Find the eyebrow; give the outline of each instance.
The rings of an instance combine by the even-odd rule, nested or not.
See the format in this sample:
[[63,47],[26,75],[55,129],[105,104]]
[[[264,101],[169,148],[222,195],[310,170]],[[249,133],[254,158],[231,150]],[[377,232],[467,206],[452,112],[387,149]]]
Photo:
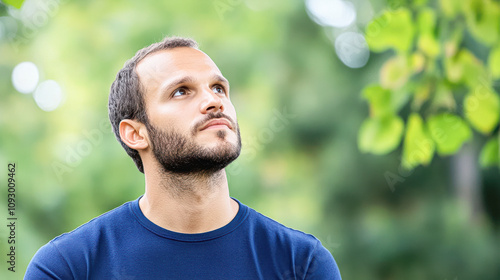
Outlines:
[[[162,86],[161,91],[162,92],[164,92],[170,89],[172,89],[181,84],[188,83],[193,83],[197,80],[192,76],[185,76],[174,80],[169,83]],[[214,74],[211,79],[219,82],[224,83],[228,86],[229,86],[229,84],[228,80],[221,75],[217,74]]]
[[212,79],[226,84],[229,85],[229,81],[227,79],[220,75],[216,74],[212,77]]

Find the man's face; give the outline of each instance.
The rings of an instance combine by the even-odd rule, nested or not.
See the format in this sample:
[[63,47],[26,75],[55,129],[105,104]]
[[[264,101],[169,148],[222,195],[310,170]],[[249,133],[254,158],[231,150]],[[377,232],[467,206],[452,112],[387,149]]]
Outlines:
[[241,141],[234,107],[229,98],[229,85],[215,64],[205,53],[192,48],[182,47],[157,52],[150,54],[137,65],[136,70],[143,87],[146,110],[149,121],[146,125],[151,146],[155,157],[165,171],[174,173],[213,172],[221,169],[238,157],[241,149]]

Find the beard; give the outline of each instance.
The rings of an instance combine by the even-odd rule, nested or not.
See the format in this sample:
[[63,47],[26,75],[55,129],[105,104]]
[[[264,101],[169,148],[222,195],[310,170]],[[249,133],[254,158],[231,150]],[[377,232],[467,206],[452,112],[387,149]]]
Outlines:
[[152,145],[152,150],[155,157],[162,167],[164,172],[187,175],[188,174],[212,174],[224,168],[237,158],[241,151],[241,140],[239,126],[227,116],[219,112],[210,114],[203,120],[196,124],[191,132],[192,137],[197,132],[197,128],[209,120],[215,118],[225,118],[229,120],[237,132],[237,142],[235,146],[225,140],[227,133],[225,130],[218,130],[215,136],[224,142],[213,148],[206,148],[199,145],[190,138],[174,130],[168,131],[163,131],[147,122],[146,126]]

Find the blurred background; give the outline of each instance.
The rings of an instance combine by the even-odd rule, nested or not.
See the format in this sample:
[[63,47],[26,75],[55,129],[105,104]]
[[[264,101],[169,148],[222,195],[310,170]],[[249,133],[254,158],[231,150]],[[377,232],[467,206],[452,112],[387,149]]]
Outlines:
[[500,279],[500,189],[499,154],[500,2],[495,0],[420,0],[412,1],[354,0],[303,0],[117,1],[10,0],[0,2],[0,193],[0,216],[7,225],[8,210],[7,199],[8,163],[16,163],[16,273],[7,271],[9,228],[0,226],[0,279],[21,279],[28,263],[38,248],[56,236],[71,230],[97,216],[141,195],[144,190],[144,178],[114,138],[107,117],[107,100],[110,86],[120,68],[139,49],[170,35],[193,37],[215,62],[231,83],[231,98],[237,110],[243,142],[241,157],[227,168],[231,195],[260,212],[286,225],[315,235],[334,256],[344,279]]

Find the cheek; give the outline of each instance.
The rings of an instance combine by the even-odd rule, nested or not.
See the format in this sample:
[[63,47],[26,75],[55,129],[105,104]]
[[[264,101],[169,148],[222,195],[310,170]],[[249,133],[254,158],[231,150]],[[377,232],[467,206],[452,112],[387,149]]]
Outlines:
[[234,107],[232,103],[228,101],[224,103],[224,113],[231,117],[235,122],[237,121],[236,112]]
[[149,117],[151,123],[164,131],[173,131],[182,132],[189,129],[190,125],[189,121],[192,117],[189,111],[171,107],[165,106],[158,106],[155,110],[151,110]]

